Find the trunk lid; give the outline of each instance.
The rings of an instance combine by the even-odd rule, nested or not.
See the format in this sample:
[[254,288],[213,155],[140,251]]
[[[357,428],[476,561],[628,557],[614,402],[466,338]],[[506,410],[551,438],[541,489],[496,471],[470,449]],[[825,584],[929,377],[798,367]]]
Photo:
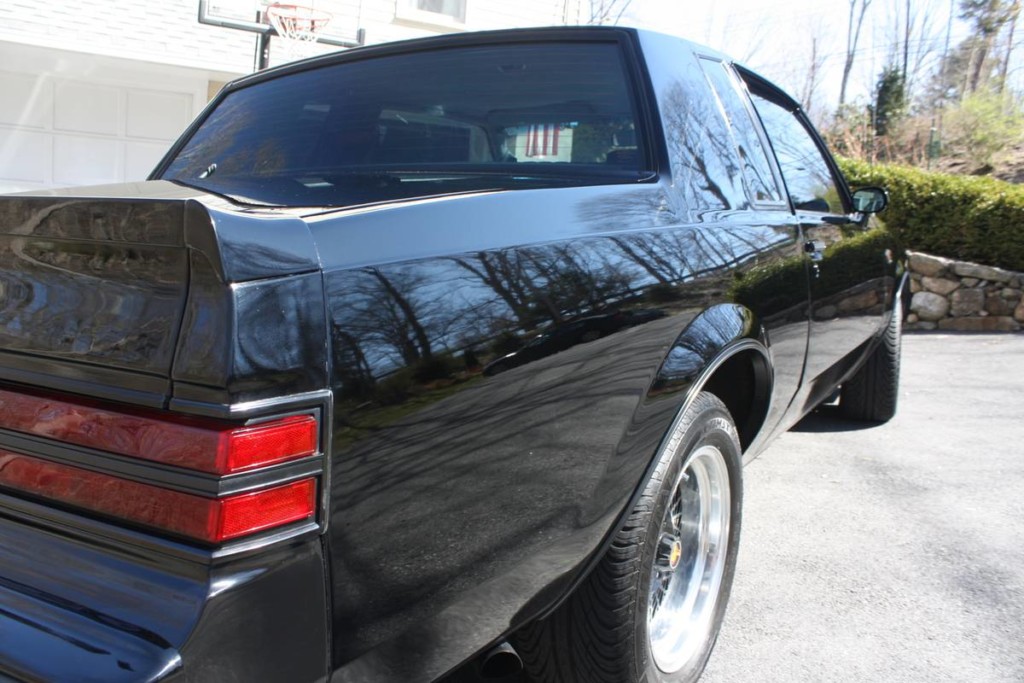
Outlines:
[[[181,344],[182,323],[189,308],[190,289],[204,289],[199,294],[216,301],[230,315],[232,286],[238,283],[317,271],[316,250],[304,222],[286,212],[245,208],[204,192],[165,181],[153,181],[0,196],[0,378],[156,407],[166,406],[173,393],[176,358]],[[206,350],[224,350],[214,361],[231,366],[231,320],[214,330],[209,324],[197,329],[194,319],[186,332],[201,333]],[[230,378],[232,367],[211,368],[210,377]],[[178,358],[187,367],[190,359]]]

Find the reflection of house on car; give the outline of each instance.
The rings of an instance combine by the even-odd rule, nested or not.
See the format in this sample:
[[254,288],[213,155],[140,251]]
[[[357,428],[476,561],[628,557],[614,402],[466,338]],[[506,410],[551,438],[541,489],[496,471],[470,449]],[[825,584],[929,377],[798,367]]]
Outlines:
[[[198,23],[199,0],[126,0],[114,3],[101,0],[81,0],[75,3],[8,3],[0,6],[0,169],[0,192],[143,179],[170,145],[226,81],[252,72],[257,37],[252,33]],[[578,23],[581,0],[418,0],[304,0],[333,15],[326,31],[335,38],[354,38],[361,28],[367,44],[457,31]],[[571,131],[538,124],[531,152],[558,160],[571,149]],[[252,4],[254,17],[260,0],[209,0],[209,5],[225,12]],[[271,65],[281,63],[286,54],[280,40],[271,40]],[[325,45],[303,46],[304,54],[318,54],[337,49]]]

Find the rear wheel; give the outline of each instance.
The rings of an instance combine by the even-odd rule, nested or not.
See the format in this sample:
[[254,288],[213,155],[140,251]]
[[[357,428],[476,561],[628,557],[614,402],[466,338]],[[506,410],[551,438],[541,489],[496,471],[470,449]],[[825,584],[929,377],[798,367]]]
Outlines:
[[891,419],[895,414],[897,406],[900,368],[902,317],[900,307],[894,307],[888,324],[880,342],[857,373],[841,387],[839,410],[842,416],[850,419],[883,423]]
[[698,680],[709,658],[723,618],[734,572],[740,525],[741,496],[741,452],[737,433],[726,407],[713,394],[700,393],[678,422],[665,446],[652,479],[602,561],[569,600],[552,616],[530,627],[516,642],[532,680],[548,683],[674,683]]

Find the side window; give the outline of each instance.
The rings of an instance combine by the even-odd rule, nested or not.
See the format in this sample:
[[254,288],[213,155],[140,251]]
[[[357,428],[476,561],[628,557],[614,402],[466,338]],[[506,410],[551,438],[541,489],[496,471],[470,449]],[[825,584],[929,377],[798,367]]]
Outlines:
[[676,70],[659,85],[658,102],[664,128],[665,140],[673,175],[673,183],[684,205],[692,211],[746,210],[751,204],[743,184],[742,174],[734,143],[725,116],[697,59],[684,59]]
[[750,197],[757,203],[779,203],[784,201],[771,169],[767,154],[752,118],[752,113],[745,104],[738,83],[722,62],[702,57],[701,64],[717,96],[730,127],[738,154],[741,161],[744,184]]
[[754,94],[753,100],[778,160],[785,183],[795,207],[802,210],[828,212],[839,214],[846,212],[839,190],[826,160],[814,139],[798,118],[793,113],[770,101]]

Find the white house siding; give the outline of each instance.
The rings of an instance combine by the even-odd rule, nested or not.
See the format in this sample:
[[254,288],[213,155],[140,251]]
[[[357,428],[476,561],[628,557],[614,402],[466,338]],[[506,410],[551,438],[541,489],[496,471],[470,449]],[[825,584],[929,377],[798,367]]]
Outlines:
[[249,72],[253,64],[254,35],[198,24],[198,0],[11,0],[0,4],[0,40],[112,57],[223,72],[239,75]]
[[[414,16],[403,10],[407,0],[316,0],[313,4],[318,8],[332,13],[333,17],[325,32],[335,37],[352,38],[360,27],[364,30],[367,44],[372,44],[417,38],[457,31],[493,30],[506,28],[563,25],[567,16],[571,23],[578,17],[581,0],[467,0],[465,23],[459,24],[439,15],[435,20],[425,13],[419,13]],[[326,53],[336,48],[321,45],[303,46],[300,54],[308,56]],[[271,63],[277,63],[284,54],[282,50],[272,50]]]
[[[143,179],[168,147],[224,82],[252,72],[256,39],[255,34],[197,23],[198,0],[8,0],[0,5],[0,192]],[[408,0],[304,0],[334,14],[328,32],[334,36],[352,39],[363,28],[368,44],[434,35],[445,32],[563,24],[578,17],[580,0],[467,0],[464,24],[426,13],[406,11]],[[285,50],[283,40],[272,40],[271,64],[338,49],[322,45],[308,46],[296,53]]]

